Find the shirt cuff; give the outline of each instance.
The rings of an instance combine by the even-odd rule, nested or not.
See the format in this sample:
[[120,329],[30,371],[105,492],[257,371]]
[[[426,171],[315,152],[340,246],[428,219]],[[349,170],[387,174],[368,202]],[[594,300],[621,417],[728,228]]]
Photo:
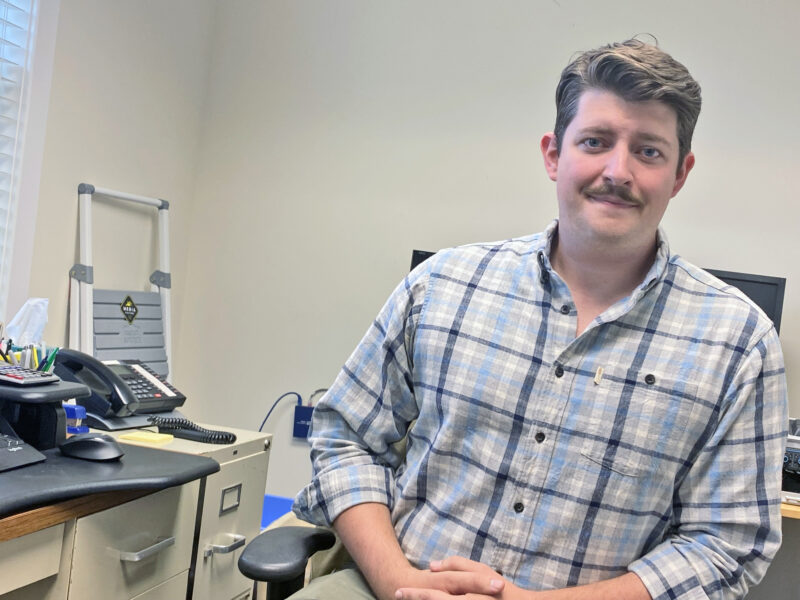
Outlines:
[[653,600],[708,600],[708,597],[695,571],[688,562],[686,557],[682,554],[669,542],[665,542],[643,557],[630,564],[628,570],[636,574],[640,578],[650,594]]
[[302,519],[318,525],[331,525],[340,514],[350,507],[365,503],[379,503],[388,506],[391,511],[395,500],[391,492],[394,488],[393,475],[389,469],[374,464],[334,469],[326,473],[317,474],[310,484],[299,493],[294,501],[293,512]]

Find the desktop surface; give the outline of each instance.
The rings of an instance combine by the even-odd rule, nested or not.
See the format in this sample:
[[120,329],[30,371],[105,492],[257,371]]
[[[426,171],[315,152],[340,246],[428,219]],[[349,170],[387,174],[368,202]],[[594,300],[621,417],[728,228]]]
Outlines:
[[126,490],[156,490],[183,484],[219,471],[219,464],[211,458],[168,452],[125,444],[125,454],[119,461],[107,462],[96,462],[62,456],[58,449],[53,449],[42,451],[46,458],[44,462],[0,473],[0,518],[18,512],[39,506],[95,493]]

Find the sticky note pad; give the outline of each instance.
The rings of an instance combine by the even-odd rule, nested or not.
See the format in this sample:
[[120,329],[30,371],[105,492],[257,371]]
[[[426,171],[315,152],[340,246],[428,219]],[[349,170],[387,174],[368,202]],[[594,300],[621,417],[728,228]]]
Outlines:
[[134,442],[159,445],[167,443],[173,440],[174,436],[170,434],[164,434],[143,430],[126,433],[119,436],[119,440],[128,440]]

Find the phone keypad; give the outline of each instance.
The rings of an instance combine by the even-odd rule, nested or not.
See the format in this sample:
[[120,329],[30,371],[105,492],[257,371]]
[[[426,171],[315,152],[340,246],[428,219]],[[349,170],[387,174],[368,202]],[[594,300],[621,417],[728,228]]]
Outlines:
[[138,399],[143,400],[162,397],[161,392],[144,378],[138,376],[132,375],[123,378],[130,389],[131,389]]

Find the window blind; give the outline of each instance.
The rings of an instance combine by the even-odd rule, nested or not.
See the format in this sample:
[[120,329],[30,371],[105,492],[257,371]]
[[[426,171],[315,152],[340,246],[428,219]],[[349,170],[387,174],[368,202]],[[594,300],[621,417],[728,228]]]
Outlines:
[[18,182],[20,169],[23,135],[27,103],[26,85],[29,72],[35,20],[36,0],[0,0],[0,319],[5,320],[12,255],[18,198]]

